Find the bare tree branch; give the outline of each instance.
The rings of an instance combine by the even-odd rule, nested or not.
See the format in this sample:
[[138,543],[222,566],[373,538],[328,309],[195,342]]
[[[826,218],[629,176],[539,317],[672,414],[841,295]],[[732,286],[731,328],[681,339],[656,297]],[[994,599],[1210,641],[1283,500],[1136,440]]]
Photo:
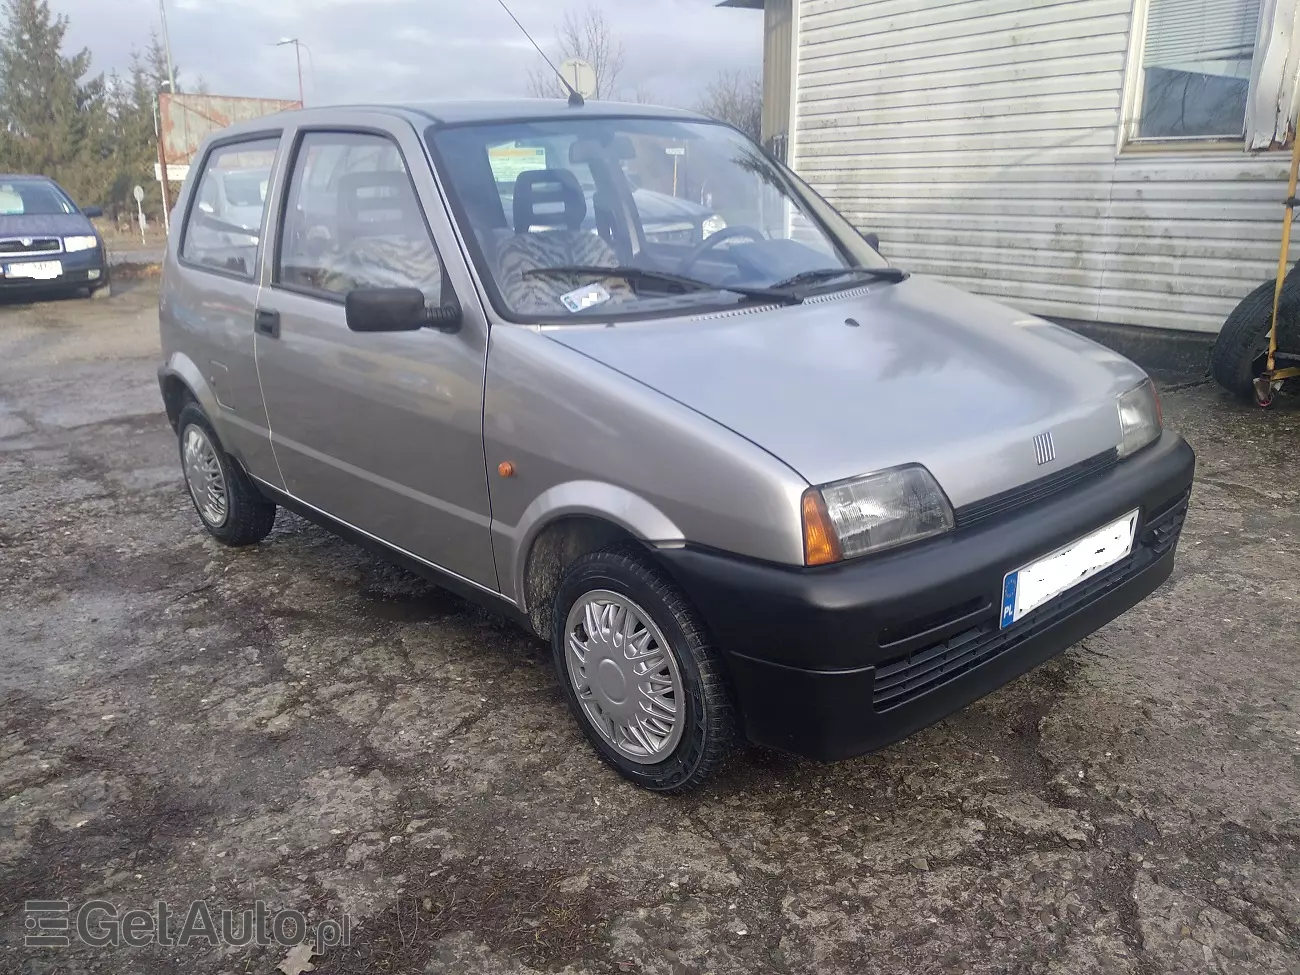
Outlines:
[[[604,16],[598,8],[591,6],[584,9],[569,9],[557,29],[558,57],[553,58],[558,66],[563,59],[578,58],[588,61],[594,67],[597,83],[594,98],[609,98],[617,89],[617,84],[625,64],[625,47],[615,36]],[[568,91],[547,65],[541,64],[529,70],[527,85],[529,93],[535,97],[567,97]]]
[[757,142],[761,136],[763,101],[762,80],[761,75],[755,72],[725,71],[718,74],[697,103],[696,110],[701,113],[733,125]]

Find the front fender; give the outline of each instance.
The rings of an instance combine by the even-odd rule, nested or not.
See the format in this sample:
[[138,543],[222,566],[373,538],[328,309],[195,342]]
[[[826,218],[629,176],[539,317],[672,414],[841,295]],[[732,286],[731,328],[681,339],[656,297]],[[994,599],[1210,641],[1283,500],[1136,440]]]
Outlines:
[[527,613],[525,577],[529,554],[537,538],[546,527],[565,517],[584,516],[607,521],[650,545],[681,544],[686,539],[680,528],[656,506],[627,489],[610,483],[588,480],[576,480],[557,485],[543,492],[526,508],[519,522],[503,541],[512,548],[509,555],[510,572],[508,578],[512,591],[504,594],[516,601],[521,610]]

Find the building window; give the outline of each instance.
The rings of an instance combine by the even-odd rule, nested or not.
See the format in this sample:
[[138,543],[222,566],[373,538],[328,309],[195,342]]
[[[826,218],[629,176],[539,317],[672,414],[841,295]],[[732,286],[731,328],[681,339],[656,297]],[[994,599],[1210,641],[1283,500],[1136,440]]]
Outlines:
[[1138,140],[1189,139],[1240,139],[1244,132],[1246,111],[1259,29],[1261,0],[1148,0],[1135,130]]

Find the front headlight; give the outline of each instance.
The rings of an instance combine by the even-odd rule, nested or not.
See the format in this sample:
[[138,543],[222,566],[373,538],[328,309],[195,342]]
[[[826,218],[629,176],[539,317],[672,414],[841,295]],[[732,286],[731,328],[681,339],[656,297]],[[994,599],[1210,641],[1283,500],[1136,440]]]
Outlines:
[[725,219],[720,215],[715,214],[705,219],[702,223],[702,237],[706,239],[716,233],[726,228],[727,225]]
[[1122,434],[1121,441],[1117,448],[1119,458],[1127,457],[1156,440],[1162,432],[1162,415],[1157,395],[1153,383],[1148,379],[1140,385],[1118,397],[1117,406]]
[[951,505],[936,481],[923,466],[909,465],[810,489],[805,492],[802,501],[806,565],[821,565],[861,556],[950,531],[955,526]]
[[98,238],[93,235],[88,235],[84,236],[72,236],[64,238],[64,247],[65,251],[71,253],[93,249],[98,246]]

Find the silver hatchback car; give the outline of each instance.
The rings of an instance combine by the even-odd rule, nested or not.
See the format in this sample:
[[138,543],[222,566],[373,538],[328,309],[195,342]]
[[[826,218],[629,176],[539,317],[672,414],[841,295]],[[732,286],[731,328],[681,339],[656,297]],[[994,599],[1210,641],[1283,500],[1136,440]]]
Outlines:
[[[1004,684],[1135,605],[1169,577],[1193,479],[1194,452],[1163,425],[1153,385],[1133,363],[1060,327],[895,267],[803,181],[733,129],[688,112],[634,106],[514,101],[302,110],[238,126],[207,140],[181,196],[163,278],[161,387],[191,496],[207,532],[236,547],[265,539],[281,505],[370,546],[455,591],[510,615],[548,641],[571,710],[599,755],[636,784],[669,793],[693,787],[717,769],[736,737],[825,761],[862,754],[903,737]],[[671,194],[719,215],[707,234],[649,238],[637,201]],[[257,179],[261,212],[238,220],[202,204],[230,174]]]

